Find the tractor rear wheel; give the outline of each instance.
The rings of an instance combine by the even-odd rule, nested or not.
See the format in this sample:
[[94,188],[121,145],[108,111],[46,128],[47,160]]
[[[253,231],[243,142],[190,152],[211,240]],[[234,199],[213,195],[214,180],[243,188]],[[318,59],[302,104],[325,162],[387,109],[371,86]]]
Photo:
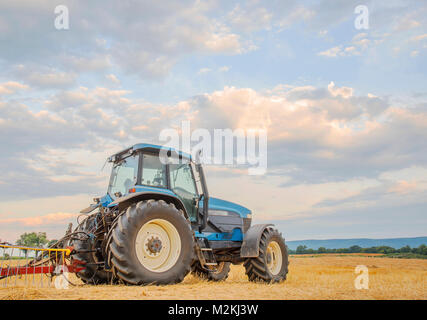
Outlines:
[[197,277],[210,281],[223,281],[227,279],[230,269],[230,262],[220,262],[218,265],[217,270],[213,271],[209,271],[202,268],[199,261],[198,261],[193,264],[192,270],[192,274]]
[[273,283],[285,280],[288,272],[288,266],[289,262],[288,257],[287,247],[283,238],[279,232],[275,229],[268,227],[263,232],[260,239],[259,248],[259,256],[254,258],[249,258],[245,260],[244,265],[249,281]]
[[130,206],[118,219],[118,223],[113,230],[111,242],[109,246],[111,261],[115,273],[124,283],[136,285],[153,284],[169,284],[181,282],[190,271],[191,265],[195,258],[195,248],[193,234],[190,223],[184,215],[182,210],[178,210],[173,204],[169,204],[162,200],[150,200],[139,202]]
[[[77,235],[82,239],[72,240],[71,244],[77,252],[73,257],[73,258],[84,262],[85,269],[80,271],[76,274],[84,283],[97,285],[98,284],[105,284],[110,282],[112,278],[112,274],[113,273],[98,269],[97,263],[103,261],[103,257],[101,257],[94,239],[89,238],[84,238],[80,235]],[[79,225],[75,231],[78,232],[85,232],[90,233],[94,226],[95,217],[89,217]]]

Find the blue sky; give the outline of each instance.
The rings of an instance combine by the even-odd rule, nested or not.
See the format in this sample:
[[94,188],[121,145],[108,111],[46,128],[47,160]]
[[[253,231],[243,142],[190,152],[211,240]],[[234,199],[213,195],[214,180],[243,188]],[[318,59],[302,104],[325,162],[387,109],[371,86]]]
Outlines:
[[[47,231],[50,238],[62,235],[68,221],[75,221],[76,213],[96,196],[105,192],[109,172],[99,170],[108,155],[138,142],[157,143],[162,129],[180,126],[181,121],[190,120],[193,128],[260,128],[268,131],[268,172],[260,177],[249,176],[237,168],[207,167],[211,195],[237,202],[253,210],[256,221],[275,221],[288,240],[314,238],[425,236],[427,193],[427,3],[423,1],[244,1],[122,1],[118,2],[90,1],[84,5],[71,1],[62,1],[69,13],[69,30],[55,29],[57,1],[28,1],[0,2],[0,169],[0,238],[13,241],[24,231]],[[369,12],[369,29],[355,29],[355,7],[365,5]]]

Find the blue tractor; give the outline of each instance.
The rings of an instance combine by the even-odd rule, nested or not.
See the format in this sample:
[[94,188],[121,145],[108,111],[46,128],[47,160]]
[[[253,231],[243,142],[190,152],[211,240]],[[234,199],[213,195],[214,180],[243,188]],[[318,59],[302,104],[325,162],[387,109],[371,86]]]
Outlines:
[[[250,210],[237,204],[209,196],[207,185],[202,166],[189,155],[171,148],[149,144],[137,144],[113,155],[107,159],[112,165],[112,171],[106,196],[95,198],[93,204],[81,211],[77,228],[69,234],[67,245],[71,245],[74,249],[72,257],[86,266],[76,275],[88,284],[121,283],[136,285],[153,284],[169,284],[181,282],[189,272],[200,278],[213,281],[220,281],[227,278],[231,264],[244,264],[249,281],[258,281],[270,283],[285,280],[288,270],[288,252],[282,235],[270,224],[259,224],[251,226],[252,214]],[[168,162],[161,161],[163,154],[167,154]]]

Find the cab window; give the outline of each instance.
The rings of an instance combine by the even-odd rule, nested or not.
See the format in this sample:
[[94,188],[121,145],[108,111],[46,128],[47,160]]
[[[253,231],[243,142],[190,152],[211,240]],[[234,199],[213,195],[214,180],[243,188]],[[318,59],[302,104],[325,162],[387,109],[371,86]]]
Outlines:
[[197,219],[196,214],[196,201],[198,198],[198,196],[194,179],[191,167],[189,163],[183,164],[172,164],[169,166],[170,174],[170,187],[173,192],[182,200],[190,217],[190,220],[194,221]]
[[160,187],[167,187],[166,170],[166,165],[162,164],[158,156],[147,154],[143,154],[142,165],[142,173],[141,184],[149,186]]
[[187,196],[197,196],[195,184],[192,173],[191,167],[187,164],[183,164],[179,165],[170,165],[170,173],[171,177],[170,181],[171,185],[171,189],[176,193],[184,193],[189,195]]
[[115,198],[117,193],[118,196],[127,194],[128,190],[137,183],[139,156],[138,154],[134,154],[114,164],[109,184],[108,191],[111,197]]

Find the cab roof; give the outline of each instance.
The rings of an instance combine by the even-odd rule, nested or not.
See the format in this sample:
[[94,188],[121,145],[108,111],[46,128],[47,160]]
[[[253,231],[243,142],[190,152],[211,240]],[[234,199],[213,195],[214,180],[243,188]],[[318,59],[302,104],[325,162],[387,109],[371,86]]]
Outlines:
[[152,144],[144,143],[140,143],[134,145],[115,154],[114,154],[108,158],[108,162],[113,162],[117,160],[115,159],[121,158],[124,156],[130,155],[136,151],[140,151],[140,150],[148,152],[157,154],[162,150],[167,150],[171,152],[172,153],[178,154],[180,158],[185,158],[191,161],[192,158],[190,154],[177,150],[175,148]]

